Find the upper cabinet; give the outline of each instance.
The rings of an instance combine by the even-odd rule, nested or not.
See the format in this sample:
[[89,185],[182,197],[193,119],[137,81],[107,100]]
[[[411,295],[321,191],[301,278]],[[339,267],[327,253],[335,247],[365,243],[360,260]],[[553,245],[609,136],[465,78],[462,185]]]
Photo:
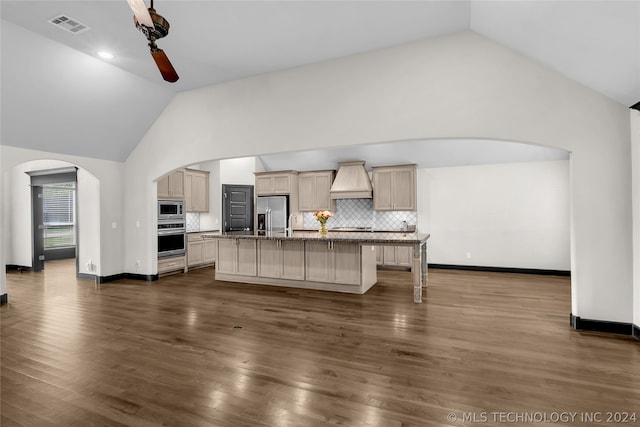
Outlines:
[[186,209],[187,212],[209,212],[209,173],[210,172],[190,169],[186,169],[184,172],[184,189]]
[[410,165],[401,165],[395,166],[373,167],[373,200],[374,210],[383,210],[414,211],[417,209],[416,170],[416,164]]
[[184,190],[184,171],[180,170],[163,177],[157,183],[157,199],[184,199],[185,195]]
[[298,176],[299,196],[298,200],[299,206],[299,212],[325,210],[335,211],[335,200],[331,200],[330,191],[335,174],[335,170],[328,170],[324,171],[318,171],[300,172]]
[[294,171],[277,171],[273,172],[255,172],[255,196],[282,195],[289,195],[295,192],[297,197],[297,182],[298,172]]

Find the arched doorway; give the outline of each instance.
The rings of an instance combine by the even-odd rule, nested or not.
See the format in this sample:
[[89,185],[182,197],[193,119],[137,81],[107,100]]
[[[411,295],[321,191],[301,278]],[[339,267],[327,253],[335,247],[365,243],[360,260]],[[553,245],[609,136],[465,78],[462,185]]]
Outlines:
[[9,169],[4,177],[6,191],[3,195],[6,215],[6,267],[35,271],[42,270],[46,261],[58,258],[75,258],[75,266],[70,273],[79,278],[93,279],[95,275],[93,265],[98,259],[100,251],[99,204],[99,194],[100,188],[98,179],[86,169],[67,161],[44,159],[24,162]]

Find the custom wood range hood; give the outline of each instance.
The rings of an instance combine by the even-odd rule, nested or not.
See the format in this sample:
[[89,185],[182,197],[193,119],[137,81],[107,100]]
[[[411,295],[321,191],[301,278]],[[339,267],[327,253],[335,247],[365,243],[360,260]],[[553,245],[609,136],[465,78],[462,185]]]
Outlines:
[[349,199],[372,198],[372,187],[370,179],[365,167],[365,161],[351,161],[339,163],[339,168],[330,191],[331,199]]

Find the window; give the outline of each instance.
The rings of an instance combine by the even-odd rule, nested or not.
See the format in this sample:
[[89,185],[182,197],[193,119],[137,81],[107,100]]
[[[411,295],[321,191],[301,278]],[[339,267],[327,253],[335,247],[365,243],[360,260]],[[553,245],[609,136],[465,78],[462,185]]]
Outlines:
[[75,219],[76,215],[75,208],[75,183],[66,183],[62,184],[49,185],[43,187],[43,212],[44,234],[44,249],[49,249],[69,247],[74,247],[76,244]]

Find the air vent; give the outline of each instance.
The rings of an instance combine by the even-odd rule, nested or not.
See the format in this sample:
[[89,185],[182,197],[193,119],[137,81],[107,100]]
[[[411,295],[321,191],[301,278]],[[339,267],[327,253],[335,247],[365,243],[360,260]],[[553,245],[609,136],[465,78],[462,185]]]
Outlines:
[[83,32],[89,29],[89,27],[67,16],[63,15],[60,15],[48,21],[52,24],[71,33],[76,34]]

